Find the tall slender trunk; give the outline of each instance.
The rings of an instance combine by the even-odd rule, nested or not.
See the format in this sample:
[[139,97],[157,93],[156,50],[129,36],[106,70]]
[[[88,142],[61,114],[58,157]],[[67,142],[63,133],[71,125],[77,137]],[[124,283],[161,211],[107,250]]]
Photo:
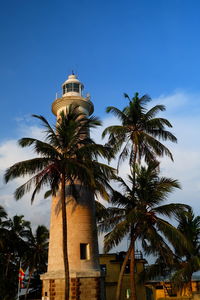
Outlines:
[[64,269],[65,277],[64,281],[65,283],[64,298],[65,300],[69,300],[69,290],[70,286],[69,281],[69,264],[68,260],[67,243],[67,223],[66,206],[66,202],[65,183],[65,174],[62,174],[61,187],[61,194],[62,212],[62,221],[63,239],[63,251]]
[[133,239],[130,244],[124,260],[120,271],[117,287],[116,294],[116,300],[120,300],[121,291],[122,285],[123,276],[125,271],[125,268],[128,262],[131,252],[133,246],[135,241],[135,239]]
[[131,300],[137,300],[136,292],[135,275],[135,244],[133,244],[132,247],[130,257],[130,282],[131,296]]
[[134,158],[133,159],[133,165],[129,167],[132,167],[132,171],[133,183],[133,190],[135,194],[135,186],[136,172],[135,173],[137,159],[138,149],[137,144],[133,144],[135,143],[132,141],[133,145]]
[[[131,300],[137,300],[136,292],[135,275],[135,236],[134,238],[135,233],[134,230],[135,232],[134,226],[131,226],[131,240],[133,239],[134,242],[133,243],[130,255],[130,280]],[[134,144],[134,141],[132,141],[133,143],[134,152],[133,167],[133,175],[132,173],[133,181],[133,187],[132,185],[133,193],[133,197],[135,203],[135,196],[136,178],[136,164],[137,160],[138,148],[137,144],[138,143]]]
[[32,274],[34,272],[30,271],[29,274],[29,278],[26,290],[25,299],[26,300],[27,298],[29,288]]
[[[136,238],[136,233],[134,234],[131,228],[131,242],[130,244],[124,260],[120,271],[117,287],[116,294],[116,300],[120,300],[121,291],[122,285],[123,276],[125,271],[125,268],[127,264],[130,257],[131,255],[131,264],[130,266],[132,270],[131,283],[130,281],[131,287],[131,298],[132,300],[136,300],[135,285],[134,273],[135,263],[135,257],[132,257],[135,255],[134,246]],[[134,196],[133,194],[133,199],[135,195],[135,183],[136,175],[135,170],[137,158],[138,151],[137,144],[134,144],[134,139],[132,138],[133,147],[135,151],[134,152],[133,164],[132,168],[133,186],[132,185]]]

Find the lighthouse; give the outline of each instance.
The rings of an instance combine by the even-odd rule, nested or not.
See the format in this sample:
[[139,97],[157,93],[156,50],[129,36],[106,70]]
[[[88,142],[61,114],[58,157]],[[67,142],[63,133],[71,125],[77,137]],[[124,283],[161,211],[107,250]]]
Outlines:
[[[94,194],[86,189],[82,189],[78,199],[74,199],[72,196],[67,194],[68,187],[66,184],[66,203],[67,225],[67,244],[69,265],[70,287],[70,300],[100,300],[100,272],[97,233],[96,227]],[[42,295],[44,300],[64,300],[64,293],[65,285],[63,251],[62,218],[62,214],[60,206],[60,198],[59,191],[57,196],[52,197],[50,228],[50,235],[47,273],[41,275],[43,286]],[[80,111],[89,116],[93,113],[93,106],[89,95],[83,96],[84,85],[78,79],[76,75],[71,74],[62,86],[62,96],[56,98],[52,105],[52,112],[58,119],[62,111],[66,111],[67,107],[72,104],[76,105]]]

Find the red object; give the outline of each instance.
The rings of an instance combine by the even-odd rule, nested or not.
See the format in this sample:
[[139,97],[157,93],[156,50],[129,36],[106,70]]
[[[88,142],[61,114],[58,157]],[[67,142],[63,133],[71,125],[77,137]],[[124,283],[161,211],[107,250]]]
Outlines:
[[23,268],[20,268],[19,273],[19,275],[20,287],[23,288],[23,281],[25,274],[23,270],[21,269]]

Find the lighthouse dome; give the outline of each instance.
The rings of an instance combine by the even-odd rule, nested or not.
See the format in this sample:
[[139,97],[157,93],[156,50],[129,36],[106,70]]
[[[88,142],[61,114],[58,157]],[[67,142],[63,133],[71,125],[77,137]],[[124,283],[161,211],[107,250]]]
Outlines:
[[82,83],[78,80],[76,75],[72,74],[70,75],[69,75],[67,80],[63,83],[62,87],[63,91],[63,96],[82,96],[82,91],[84,87]]

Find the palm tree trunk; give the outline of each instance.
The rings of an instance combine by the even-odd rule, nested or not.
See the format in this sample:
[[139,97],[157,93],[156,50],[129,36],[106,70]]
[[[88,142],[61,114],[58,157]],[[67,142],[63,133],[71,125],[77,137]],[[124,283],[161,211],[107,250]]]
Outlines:
[[[130,254],[130,284],[131,296],[131,300],[137,300],[136,292],[135,277],[135,238],[132,238],[134,235],[134,228],[131,228],[131,233],[132,246]],[[134,141],[132,138],[134,156],[133,161],[132,169],[133,183],[133,193],[134,193],[133,197],[135,198],[135,190],[136,172],[136,166],[138,150],[137,143],[134,143]]]
[[121,291],[122,285],[123,276],[125,271],[125,268],[128,262],[131,252],[133,246],[135,241],[135,239],[133,239],[130,244],[124,260],[120,271],[117,287],[116,294],[116,300],[120,300]]
[[133,161],[133,165],[129,167],[132,168],[133,185],[132,187],[133,193],[133,197],[135,203],[135,192],[136,176],[136,167],[137,157],[138,151],[137,142],[135,145],[134,142],[132,139],[133,147],[134,156]]
[[65,185],[65,176],[66,175],[62,174],[61,189],[61,194],[62,212],[62,220],[63,238],[63,254],[64,266],[65,280],[64,278],[65,286],[64,295],[64,299],[67,300],[69,299],[69,286],[70,288],[69,281],[69,265],[68,261],[67,244],[67,221],[66,208],[66,204]]
[[189,296],[192,296],[192,277],[190,277],[190,281],[188,283],[188,288]]
[[135,170],[136,166],[138,150],[137,144],[134,144],[134,141],[132,141],[133,145],[133,149],[134,155],[133,162],[132,166],[129,167],[132,168],[133,184],[133,191],[136,192],[134,191],[135,187],[135,180],[136,174]]
[[32,274],[32,272],[29,272],[29,278],[26,290],[25,299],[26,300],[27,298],[29,288]]
[[11,255],[9,252],[6,266],[5,274],[5,278],[9,277],[8,276],[8,271],[11,257]]
[[131,300],[137,300],[136,292],[135,275],[135,247],[134,243],[133,243],[130,256],[130,282],[131,296]]

